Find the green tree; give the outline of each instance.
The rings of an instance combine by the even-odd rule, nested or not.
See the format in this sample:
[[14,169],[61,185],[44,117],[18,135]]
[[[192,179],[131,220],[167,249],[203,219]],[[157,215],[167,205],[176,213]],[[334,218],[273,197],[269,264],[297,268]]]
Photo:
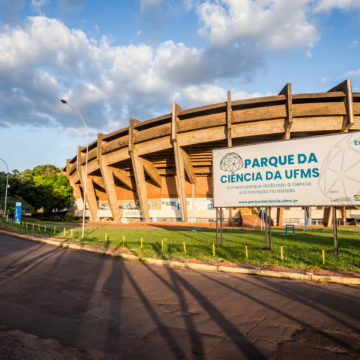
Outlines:
[[[24,189],[24,188],[19,178],[20,173],[16,170],[13,170],[9,175],[9,186],[7,196],[7,213],[14,214],[15,202],[19,201],[23,203],[22,207],[23,211],[31,213],[36,210],[34,206],[22,195],[25,194],[29,197],[28,189]],[[5,194],[6,180],[7,174],[4,172],[0,172],[0,208],[3,213],[4,208]]]
[[56,167],[56,166],[49,164],[45,164],[47,165],[39,165],[35,167],[34,167],[32,171],[34,176],[44,175],[52,173],[52,174],[56,174],[60,172],[59,168]]
[[[27,169],[20,173],[15,169],[9,176],[9,181],[10,187],[8,190],[8,206],[9,212],[13,212],[15,202],[20,200],[23,204],[23,208],[24,212],[33,212],[42,209],[48,213],[55,209],[60,210],[71,206],[73,200],[72,189],[66,176],[60,172],[59,168],[49,164],[36,166],[33,170]],[[3,209],[6,178],[6,173],[0,172],[0,202],[0,208]]]
[[52,165],[38,165],[33,170],[33,176],[32,180],[37,193],[36,206],[38,209],[43,208],[46,213],[56,209],[60,210],[71,206],[73,200],[72,189],[67,178],[64,174],[61,174],[59,169]]
[[47,174],[34,176],[33,181],[38,194],[38,207],[43,207],[45,212],[49,212],[54,209],[62,209],[70,206],[72,202],[73,198],[72,193],[72,189],[65,175],[61,174],[51,173],[45,173]]

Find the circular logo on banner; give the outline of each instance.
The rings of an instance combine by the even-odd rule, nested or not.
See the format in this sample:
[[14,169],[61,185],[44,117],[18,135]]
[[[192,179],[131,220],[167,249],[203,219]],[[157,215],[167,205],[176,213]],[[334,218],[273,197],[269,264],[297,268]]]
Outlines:
[[[319,185],[320,189],[326,197],[334,201],[337,200],[353,200],[358,201],[356,196],[360,191],[360,179],[357,174],[360,174],[360,164],[359,160],[360,150],[353,146],[354,142],[352,138],[345,138],[333,146],[333,147],[326,156],[323,162],[321,170],[321,175],[319,179]],[[348,189],[356,189],[355,194]]]
[[234,152],[232,152],[225,155],[224,155],[220,162],[220,169],[224,171],[230,172],[234,172],[240,170],[243,166],[243,160],[240,155]]

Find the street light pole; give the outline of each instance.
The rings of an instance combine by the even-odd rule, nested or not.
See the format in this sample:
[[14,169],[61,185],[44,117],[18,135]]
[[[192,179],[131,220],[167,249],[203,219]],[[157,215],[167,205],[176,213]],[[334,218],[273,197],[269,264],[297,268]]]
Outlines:
[[0,158],[0,159],[5,165],[7,169],[6,185],[5,192],[5,196],[4,213],[4,218],[6,219],[7,202],[7,198],[8,184],[8,177],[9,171],[8,167],[6,163],[3,159]]
[[82,121],[86,131],[86,151],[85,172],[85,177],[83,187],[84,187],[83,202],[83,210],[82,229],[82,238],[84,238],[85,219],[86,205],[86,194],[87,174],[88,154],[88,142],[89,144],[88,137],[88,129],[84,119],[80,112],[72,105],[64,99],[59,100],[64,104],[67,104],[74,112],[78,114],[78,115]]

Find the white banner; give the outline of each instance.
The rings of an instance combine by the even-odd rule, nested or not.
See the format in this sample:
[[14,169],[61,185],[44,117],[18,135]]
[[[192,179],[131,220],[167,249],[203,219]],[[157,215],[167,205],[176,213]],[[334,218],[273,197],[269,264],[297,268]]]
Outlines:
[[320,206],[351,205],[360,205],[360,132],[353,132],[345,134],[324,136],[274,142],[215,150],[213,156],[214,207],[300,206],[316,205]]

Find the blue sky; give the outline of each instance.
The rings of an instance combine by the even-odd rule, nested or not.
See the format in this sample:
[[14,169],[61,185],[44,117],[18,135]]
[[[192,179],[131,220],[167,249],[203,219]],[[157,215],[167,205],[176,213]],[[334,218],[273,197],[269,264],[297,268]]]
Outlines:
[[90,140],[95,140],[97,132],[109,132],[128,125],[129,117],[145,120],[171,111],[171,102],[176,101],[183,109],[226,100],[226,90],[231,90],[233,99],[238,99],[277,94],[287,82],[291,82],[294,93],[327,91],[348,77],[352,81],[353,91],[360,91],[360,0],[113,0],[0,0],[0,127],[1,131],[0,156],[7,162],[10,169],[24,170],[40,164],[51,163],[63,168],[67,159],[75,156],[77,145],[84,145],[86,140],[80,118],[59,100],[64,97],[82,113],[89,127]]

